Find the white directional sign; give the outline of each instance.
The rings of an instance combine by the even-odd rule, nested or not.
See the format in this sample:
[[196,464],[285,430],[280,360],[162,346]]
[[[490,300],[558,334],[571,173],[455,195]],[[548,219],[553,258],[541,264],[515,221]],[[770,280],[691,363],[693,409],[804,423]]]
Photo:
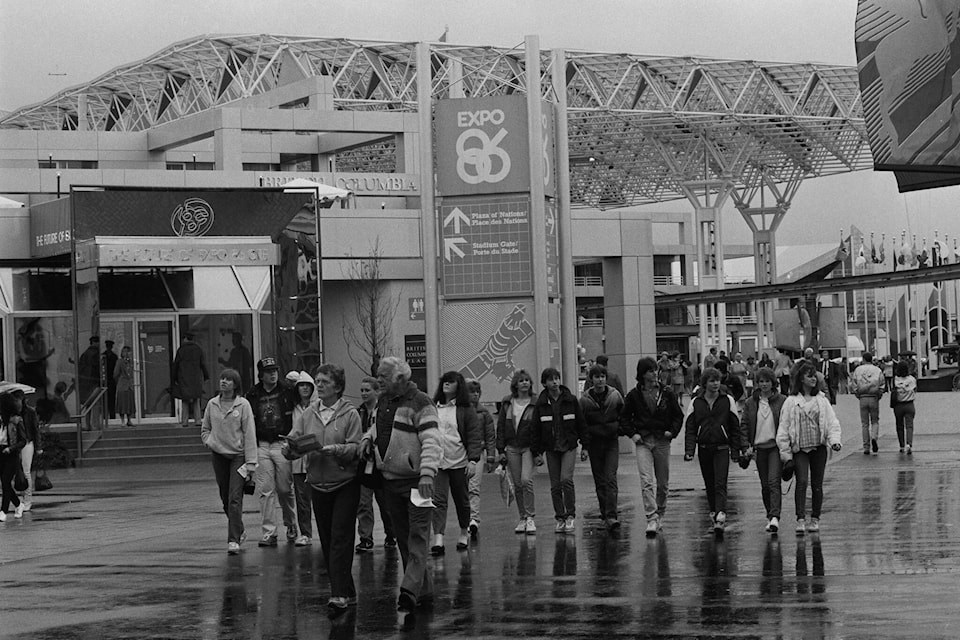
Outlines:
[[441,208],[442,268],[443,293],[447,298],[490,297],[532,293],[532,271],[529,200],[525,198],[446,198]]

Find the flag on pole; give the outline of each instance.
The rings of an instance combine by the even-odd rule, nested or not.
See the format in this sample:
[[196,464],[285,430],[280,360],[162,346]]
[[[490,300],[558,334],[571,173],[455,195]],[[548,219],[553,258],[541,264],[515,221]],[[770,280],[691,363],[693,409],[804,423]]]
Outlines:
[[917,248],[915,238],[915,234],[913,237],[913,245],[909,248],[910,254],[910,261],[909,263],[911,267],[918,267],[918,257],[919,253]]
[[878,263],[878,256],[876,247],[874,241],[872,233],[871,235],[871,262],[875,264]]
[[866,263],[866,260],[863,243],[861,242],[857,258],[856,257],[855,263],[856,267],[861,268],[865,267]]
[[879,251],[879,255],[878,264],[885,264],[885,258],[884,247],[885,237],[886,236],[882,237]]
[[850,241],[841,239],[840,243],[835,256],[835,261],[840,262],[844,262],[849,256],[849,252],[847,249],[847,243]]

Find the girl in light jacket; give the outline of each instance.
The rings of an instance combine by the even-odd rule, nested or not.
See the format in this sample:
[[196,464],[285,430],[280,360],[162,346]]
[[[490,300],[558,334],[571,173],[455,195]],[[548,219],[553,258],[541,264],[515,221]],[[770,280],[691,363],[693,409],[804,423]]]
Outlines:
[[534,456],[530,448],[533,426],[532,419],[535,403],[533,379],[526,370],[520,369],[514,375],[510,383],[511,393],[501,400],[498,416],[496,447],[500,455],[500,463],[510,474],[515,491],[516,503],[520,519],[514,531],[519,534],[536,534],[535,514],[535,501],[533,477],[536,465],[542,464],[542,460]]
[[227,368],[221,373],[219,383],[219,394],[209,400],[204,411],[200,435],[203,443],[212,453],[212,461],[224,512],[228,519],[228,553],[232,555],[239,553],[241,544],[246,536],[242,519],[243,489],[246,477],[256,469],[258,456],[253,413],[250,404],[242,395],[240,374],[236,370]]
[[483,446],[481,425],[477,414],[471,402],[465,380],[459,372],[449,371],[442,375],[433,399],[437,407],[442,447],[442,460],[435,479],[433,500],[434,506],[432,521],[434,535],[431,550],[432,555],[443,555],[445,550],[443,538],[447,517],[448,492],[453,499],[461,532],[455,545],[458,550],[466,550],[469,544],[470,505],[468,482],[476,472]]
[[[342,367],[331,364],[323,364],[316,369],[314,379],[318,401],[310,406],[294,423],[289,438],[294,439],[307,434],[315,434],[322,448],[306,453],[307,482],[310,486],[318,533],[330,582],[331,596],[327,602],[331,616],[338,616],[351,606],[356,606],[356,591],[352,575],[355,524],[360,495],[360,484],[357,478],[359,444],[362,432],[359,414],[350,401],[342,398],[345,387],[345,374]],[[289,441],[284,441],[281,450],[287,459],[295,459],[301,455],[290,450]]]
[[[292,462],[292,474],[294,489],[298,524],[300,534],[294,541],[295,546],[311,546],[312,530],[311,520],[312,516],[312,500],[311,489],[306,479],[307,471],[305,460],[302,456]],[[293,423],[317,401],[314,381],[313,377],[305,371],[292,371],[286,375],[291,382],[296,375],[296,388],[298,401],[293,410]]]
[[[796,474],[795,501],[797,522],[796,533],[801,537],[806,531],[818,533],[823,500],[823,481],[829,446],[834,451],[841,451],[841,427],[827,396],[822,393],[818,383],[817,371],[814,365],[808,362],[801,362],[792,376],[792,393],[783,404],[776,438],[782,461],[794,460]],[[811,486],[812,498],[811,521],[808,527],[805,522],[805,505],[808,480]]]
[[768,368],[758,368],[755,374],[756,389],[746,401],[742,421],[746,434],[748,447],[745,454],[748,458],[755,458],[761,485],[761,495],[768,521],[765,530],[773,534],[778,533],[782,502],[781,483],[781,473],[782,469],[776,437],[780,421],[781,411],[786,397],[779,393],[777,380],[773,370]]
[[905,451],[907,455],[912,455],[912,450],[914,427],[914,420],[916,411],[914,402],[916,395],[917,381],[909,372],[909,365],[905,362],[897,362],[894,368],[894,375],[891,393],[891,405],[894,411],[896,422],[896,428],[901,454]]

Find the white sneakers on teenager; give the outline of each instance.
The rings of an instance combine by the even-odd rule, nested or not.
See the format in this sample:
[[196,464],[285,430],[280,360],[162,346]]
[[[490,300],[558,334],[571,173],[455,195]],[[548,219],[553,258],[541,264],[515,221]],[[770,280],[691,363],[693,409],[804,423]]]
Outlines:
[[537,529],[534,518],[528,517],[525,524],[525,534],[536,534]]
[[518,523],[514,530],[515,533],[520,534],[526,533],[528,529],[527,530],[528,522],[531,520],[527,518],[521,518]]
[[779,519],[776,517],[771,517],[768,523],[765,528],[766,531],[770,533],[777,533],[779,529]]

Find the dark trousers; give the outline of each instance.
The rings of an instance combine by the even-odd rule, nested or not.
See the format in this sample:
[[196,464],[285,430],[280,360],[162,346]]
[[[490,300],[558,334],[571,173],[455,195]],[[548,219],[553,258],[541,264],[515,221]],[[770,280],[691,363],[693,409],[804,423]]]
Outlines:
[[11,504],[15,507],[20,506],[20,500],[15,491],[13,485],[13,480],[17,470],[20,466],[20,459],[19,452],[12,453],[0,453],[0,485],[2,485],[2,504],[0,504],[0,511],[8,514]]
[[292,473],[294,489],[297,519],[301,535],[305,535],[308,539],[312,537],[312,525],[311,521],[312,513],[312,488],[306,481],[306,473]]
[[618,486],[617,477],[619,462],[619,444],[617,439],[595,439],[587,447],[588,456],[595,485],[601,517],[605,519],[617,519]]
[[362,486],[358,508],[357,521],[357,530],[360,540],[373,541],[374,514],[373,501],[376,499],[383,525],[385,538],[396,538],[386,506],[383,486],[373,489]]
[[704,446],[700,445],[698,449],[698,458],[701,472],[704,482],[710,511],[714,513],[725,512],[727,499],[727,484],[730,460],[729,455],[729,446]]
[[438,470],[434,483],[434,491],[433,500],[434,506],[432,520],[434,534],[444,534],[448,510],[448,493],[452,496],[460,528],[465,530],[469,526],[470,516],[469,494],[465,468]]
[[384,480],[385,502],[394,528],[404,570],[400,589],[412,595],[414,599],[433,596],[433,583],[432,572],[427,570],[428,538],[432,511],[432,507],[417,507],[410,502],[410,491],[419,485],[419,477],[406,480]]
[[[114,420],[116,417],[116,406],[117,386],[115,382],[107,385],[107,403],[109,418]],[[112,376],[112,372],[108,372],[108,376]]]
[[798,520],[805,518],[806,490],[809,482],[812,498],[811,518],[820,518],[823,501],[823,482],[828,453],[826,445],[821,445],[808,452],[801,451],[794,454],[796,484],[795,485],[795,496],[796,516]]
[[567,451],[546,451],[545,455],[551,489],[551,498],[555,513],[555,519],[562,520],[576,515],[575,502],[575,494],[574,471],[577,456],[575,448]]
[[769,447],[756,449],[756,463],[761,485],[761,494],[767,518],[780,518],[782,504],[781,479],[782,464],[780,458],[778,446]]
[[331,596],[353,598],[357,596],[352,574],[352,568],[354,553],[354,527],[360,493],[360,484],[356,479],[330,492],[322,492],[313,487],[311,494],[318,532],[331,587]]
[[215,476],[218,486],[223,510],[228,519],[228,542],[239,542],[244,529],[242,518],[244,478],[239,475],[238,470],[244,463],[244,455],[227,456],[214,452],[212,452],[212,462]]
[[913,446],[914,420],[916,411],[914,401],[898,403],[894,406],[894,413],[896,421],[896,430],[900,448],[903,449],[905,445]]

